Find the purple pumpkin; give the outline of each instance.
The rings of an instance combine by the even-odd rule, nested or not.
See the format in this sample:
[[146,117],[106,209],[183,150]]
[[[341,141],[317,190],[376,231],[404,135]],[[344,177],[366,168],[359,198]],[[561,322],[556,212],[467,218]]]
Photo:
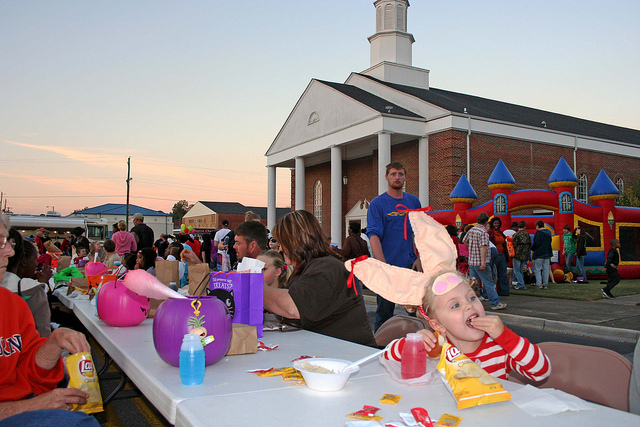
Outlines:
[[125,287],[122,281],[109,281],[101,287],[98,295],[97,304],[98,315],[102,321],[111,326],[134,326],[139,324],[146,319],[150,308],[150,302],[149,298],[137,294]]
[[158,354],[164,361],[175,367],[179,367],[179,353],[184,335],[190,333],[197,334],[207,343],[204,348],[205,352],[205,365],[211,365],[223,358],[229,349],[232,333],[232,318],[225,304],[214,296],[189,296],[185,299],[171,298],[164,301],[156,311],[153,323],[153,338],[155,347]]

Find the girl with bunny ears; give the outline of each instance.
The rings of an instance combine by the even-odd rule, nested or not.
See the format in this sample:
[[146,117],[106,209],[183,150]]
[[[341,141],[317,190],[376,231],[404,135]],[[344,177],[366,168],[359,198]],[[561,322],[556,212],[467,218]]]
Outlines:
[[[427,351],[433,350],[438,345],[438,339],[434,331],[453,345],[491,375],[506,380],[513,369],[533,381],[540,381],[550,374],[551,368],[549,360],[538,347],[506,327],[498,316],[487,316],[483,306],[466,279],[456,273],[456,249],[445,228],[424,212],[410,211],[409,216],[415,236],[416,247],[420,255],[423,269],[421,273],[388,265],[374,259],[359,261],[350,260],[345,263],[346,267],[361,280],[367,287],[390,301],[400,304],[417,306],[433,330],[420,330]],[[392,342],[384,354],[385,358],[400,361],[405,339],[401,338]]]

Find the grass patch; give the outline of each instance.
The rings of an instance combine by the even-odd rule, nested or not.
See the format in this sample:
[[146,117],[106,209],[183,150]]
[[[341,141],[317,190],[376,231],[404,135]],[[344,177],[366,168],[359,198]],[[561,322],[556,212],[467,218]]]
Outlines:
[[[511,289],[511,293],[515,295],[521,295],[571,300],[590,301],[599,300],[603,299],[601,289],[606,286],[600,283],[601,280],[595,279],[591,279],[588,284],[570,283],[560,283],[554,284],[550,282],[547,290],[541,290],[536,288],[532,285],[527,285],[527,290],[519,290]],[[635,279],[631,280],[623,280],[611,291],[615,297],[622,296],[640,294],[640,279]]]

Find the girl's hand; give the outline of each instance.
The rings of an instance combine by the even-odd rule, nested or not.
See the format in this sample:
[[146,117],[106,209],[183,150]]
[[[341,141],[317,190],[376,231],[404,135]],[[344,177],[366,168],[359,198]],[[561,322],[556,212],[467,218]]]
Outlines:
[[472,319],[471,326],[479,330],[486,332],[492,339],[496,339],[498,337],[503,333],[504,329],[504,325],[500,317],[496,315],[484,315]]
[[422,329],[424,330],[419,330],[417,333],[421,335],[423,339],[424,344],[427,351],[428,352],[434,349],[438,343],[438,339],[437,338],[432,331],[431,331],[427,329]]

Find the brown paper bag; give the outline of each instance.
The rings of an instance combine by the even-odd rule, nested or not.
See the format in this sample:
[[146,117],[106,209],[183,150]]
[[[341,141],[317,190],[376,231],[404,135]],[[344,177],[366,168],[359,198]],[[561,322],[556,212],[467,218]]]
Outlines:
[[175,260],[175,261],[160,260],[155,262],[156,276],[158,280],[167,286],[169,286],[171,282],[175,282],[178,286],[180,282],[179,273],[179,261]]
[[70,284],[70,286],[72,286],[76,288],[84,291],[88,291],[88,280],[85,276],[84,278],[72,278]]
[[189,284],[189,295],[206,295],[206,290],[209,286],[209,282],[210,270],[208,265],[204,263],[189,266],[188,282]]
[[71,257],[69,256],[60,256],[57,267],[57,271],[60,271],[64,269],[69,267],[71,262]]
[[253,353],[257,353],[257,336],[256,327],[233,322],[232,337],[230,347],[226,355],[236,355]]
[[[178,286],[180,282],[179,275],[179,261],[175,260],[175,261],[162,260],[160,261],[156,261],[155,265],[156,273],[156,278],[168,287],[172,281]],[[150,299],[150,303],[151,303],[148,317],[153,318],[157,309],[162,302],[162,300]]]

